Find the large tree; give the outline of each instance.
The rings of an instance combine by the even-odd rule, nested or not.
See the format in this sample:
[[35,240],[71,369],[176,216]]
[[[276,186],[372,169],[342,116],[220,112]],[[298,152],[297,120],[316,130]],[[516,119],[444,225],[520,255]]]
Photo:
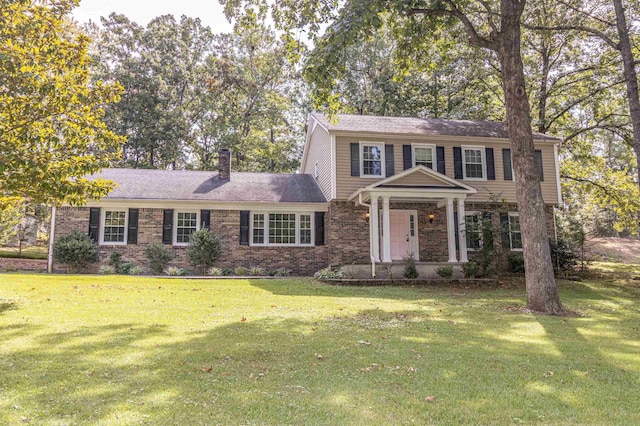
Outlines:
[[[286,1],[278,4],[274,18],[284,31],[303,26],[316,31],[324,21],[334,19],[325,35],[316,41],[316,55],[321,55],[325,61],[315,61],[316,88],[325,99],[332,101],[332,90],[336,77],[345,71],[344,65],[337,53],[346,45],[357,44],[372,30],[380,27],[387,21],[409,48],[418,49],[423,45],[420,35],[430,31],[444,36],[453,25],[463,30],[470,45],[486,50],[494,54],[499,62],[506,113],[505,127],[510,139],[516,178],[518,207],[521,223],[526,273],[527,305],[530,309],[551,314],[561,314],[565,312],[560,302],[553,272],[545,220],[543,199],[534,156],[530,111],[521,52],[521,18],[526,5],[526,0],[501,0],[497,2],[478,2],[446,0],[434,1],[382,1],[349,0],[336,10],[336,3],[319,0],[308,0],[301,3]],[[227,2],[226,12],[231,16],[237,16],[245,11],[255,12],[255,4],[250,1],[237,0]]]
[[84,203],[87,198],[98,198],[107,194],[112,185],[108,181],[87,179],[86,175],[108,166],[111,161],[117,158],[122,139],[108,129],[102,120],[104,104],[118,100],[120,86],[89,81],[87,47],[89,40],[84,34],[74,32],[65,18],[78,1],[56,1],[2,0],[0,18],[0,201],[16,198],[27,198],[36,203]]

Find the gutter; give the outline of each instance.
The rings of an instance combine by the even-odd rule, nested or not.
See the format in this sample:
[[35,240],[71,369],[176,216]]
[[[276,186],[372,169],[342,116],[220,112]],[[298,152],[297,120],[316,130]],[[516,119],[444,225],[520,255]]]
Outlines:
[[47,266],[47,272],[52,274],[53,260],[53,250],[55,231],[56,207],[53,205],[51,215],[50,234],[48,251]]
[[[376,266],[375,257],[373,254],[373,246],[371,222],[369,223],[370,229],[370,250],[371,272],[372,278],[376,278]],[[363,202],[362,199],[362,192],[358,192],[358,197],[357,204],[364,207],[368,207],[371,214],[371,205]]]

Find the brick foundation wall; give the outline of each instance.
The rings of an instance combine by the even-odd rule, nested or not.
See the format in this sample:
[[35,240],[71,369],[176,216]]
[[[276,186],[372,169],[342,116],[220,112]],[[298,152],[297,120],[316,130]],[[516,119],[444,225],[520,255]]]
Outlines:
[[[211,228],[221,240],[223,251],[216,262],[216,267],[227,268],[260,266],[268,270],[283,268],[290,270],[294,275],[311,275],[326,266],[328,261],[328,246],[294,247],[254,247],[239,245],[240,211],[211,210]],[[100,262],[90,266],[87,272],[96,273],[100,266],[107,264],[111,252],[123,253],[122,262],[131,262],[148,268],[148,263],[143,251],[149,244],[162,242],[163,209],[153,208],[140,208],[138,222],[138,243],[121,246],[98,245]],[[89,228],[89,207],[60,207],[56,213],[55,236],[56,240],[76,229],[86,233]],[[195,269],[189,263],[186,256],[186,247],[165,245],[173,250],[174,258],[168,265],[190,269]],[[54,262],[54,272],[66,272],[66,267]]]

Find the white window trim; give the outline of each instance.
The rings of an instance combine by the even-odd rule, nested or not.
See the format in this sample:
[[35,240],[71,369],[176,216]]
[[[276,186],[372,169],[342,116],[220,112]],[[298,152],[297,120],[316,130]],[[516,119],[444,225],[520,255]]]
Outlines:
[[[384,142],[368,141],[360,141],[359,146],[360,177],[363,178],[384,179],[386,176],[386,151]],[[364,149],[363,151],[364,146],[375,146],[380,147],[381,151],[381,175],[372,175],[364,174]]]
[[[116,208],[102,208],[100,214],[100,245],[109,246],[122,246],[127,244],[128,224],[129,215],[128,213],[128,209]],[[104,235],[106,216],[106,211],[113,212],[125,212],[124,237],[123,242],[104,242]]]
[[411,145],[412,147],[411,156],[412,154],[412,167],[416,167],[416,160],[415,149],[418,148],[426,148],[431,150],[432,156],[432,170],[437,170],[436,146],[432,144],[415,144],[415,143]]
[[[463,180],[474,181],[487,181],[487,172],[485,147],[481,146],[463,145],[461,148],[462,163],[463,175]],[[481,154],[482,168],[483,178],[467,177],[466,165],[466,161],[465,150],[480,150]]]
[[[468,216],[479,216],[479,240],[480,248],[482,248],[483,244],[483,233],[482,229],[483,221],[483,216],[481,212],[477,211],[468,211],[466,212],[465,213],[465,233],[467,229],[466,220],[467,215]],[[467,247],[467,251],[471,251],[472,252],[476,251],[476,249]],[[466,235],[467,243],[470,239],[468,234]]]
[[[311,247],[315,245],[315,216],[314,212],[284,212],[280,211],[276,212],[272,211],[250,211],[250,224],[249,245],[257,247]],[[269,244],[269,214],[295,214],[295,244]],[[310,215],[310,220],[311,242],[308,244],[300,244],[300,215]],[[253,237],[254,231],[254,215],[258,214],[264,215],[264,243],[254,243]]]
[[189,243],[177,243],[177,231],[178,215],[181,213],[196,213],[196,232],[200,229],[201,224],[200,211],[198,210],[174,210],[173,227],[173,231],[172,242],[174,246],[187,246]]
[[[519,219],[519,213],[515,212],[509,212],[508,215],[509,219],[508,226],[509,242],[511,251],[519,252],[523,252],[523,248],[513,248],[512,238],[511,225],[511,217],[518,217]],[[520,226],[520,231],[521,241],[522,243],[522,231]]]

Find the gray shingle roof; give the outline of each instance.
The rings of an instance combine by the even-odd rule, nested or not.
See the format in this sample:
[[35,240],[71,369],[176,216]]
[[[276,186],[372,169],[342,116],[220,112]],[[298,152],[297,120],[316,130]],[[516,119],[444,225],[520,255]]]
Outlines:
[[230,181],[222,181],[218,179],[218,173],[209,171],[160,170],[138,169],[113,169],[105,169],[95,176],[111,180],[117,183],[116,188],[103,200],[116,199],[162,200],[194,200],[228,202],[257,202],[276,203],[280,202],[303,203],[325,203],[326,200],[312,176],[301,174],[280,174],[232,172]]
[[[331,123],[323,114],[312,113],[312,116],[331,132],[343,132],[410,135],[425,136],[456,136],[508,138],[504,130],[504,123],[500,122],[456,120],[449,120],[430,118],[400,117],[394,117],[359,115],[337,115],[337,123]],[[537,132],[533,132],[534,139],[544,139],[552,141],[558,141],[562,140],[552,136]]]

